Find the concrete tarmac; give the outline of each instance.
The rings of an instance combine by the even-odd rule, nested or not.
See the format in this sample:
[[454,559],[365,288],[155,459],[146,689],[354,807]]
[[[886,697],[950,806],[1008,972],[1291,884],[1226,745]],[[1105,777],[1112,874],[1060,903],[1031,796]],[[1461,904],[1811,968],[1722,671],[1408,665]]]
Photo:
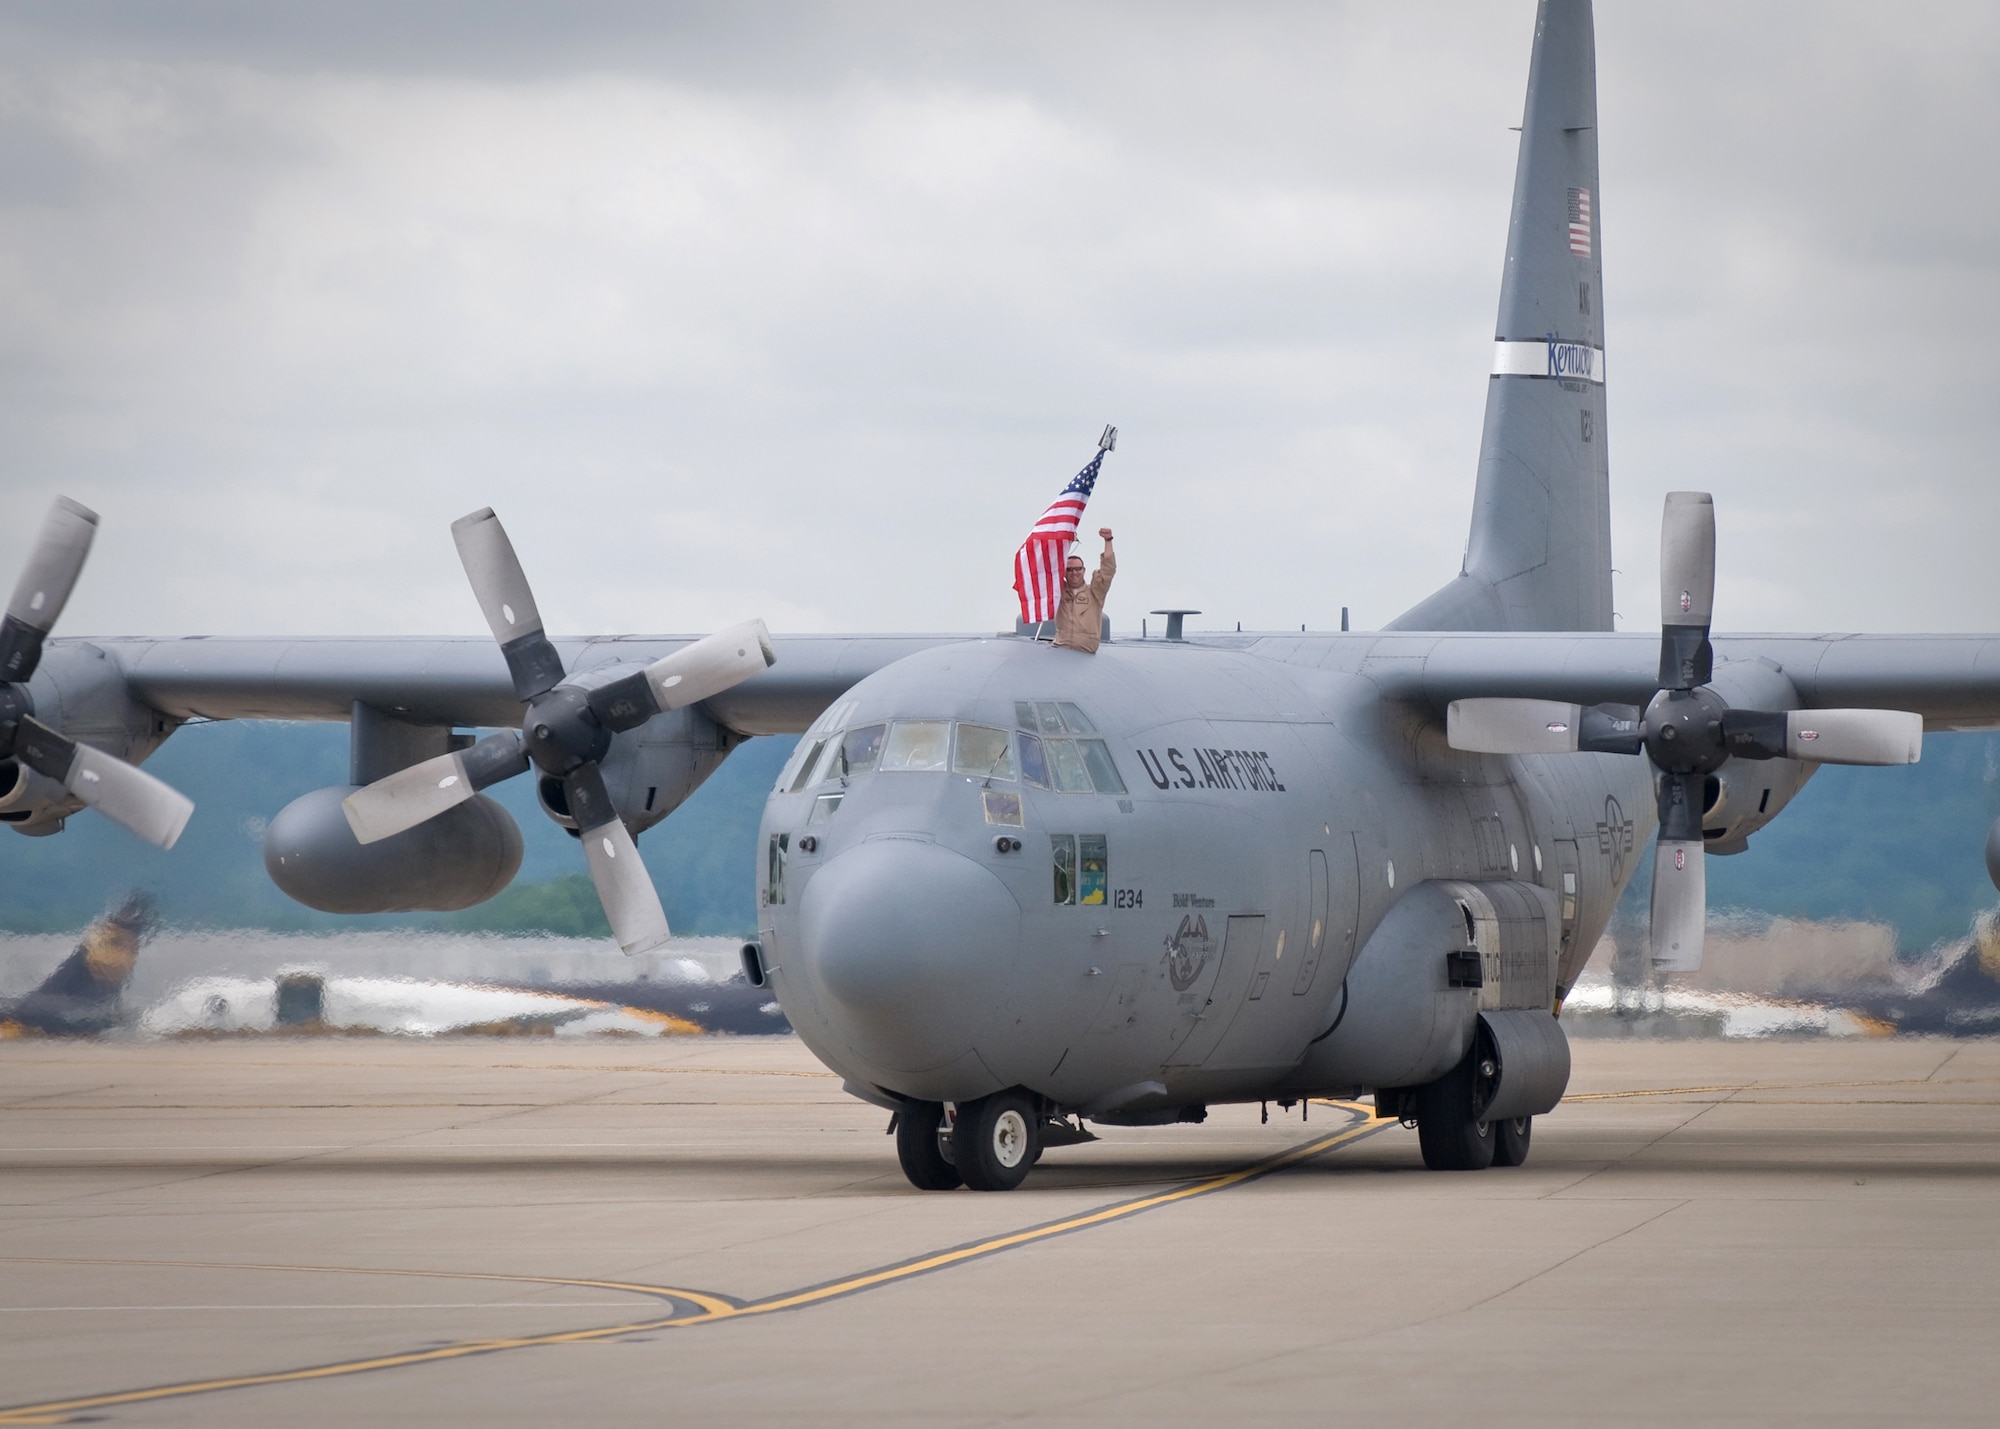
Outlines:
[[1327,1103],[1259,1125],[1257,1108],[1217,1108],[1206,1125],[1107,1132],[1098,1144],[1054,1150],[1015,1194],[915,1193],[900,1177],[882,1111],[851,1100],[793,1039],[592,1042],[268,1038],[172,1044],[13,1042],[0,1052],[0,1423],[638,1422],[776,1424],[1395,1423],[1990,1422],[2000,1410],[2000,1044],[1977,1042],[1578,1042],[1571,1099],[1538,1124],[1527,1167],[1447,1176],[1423,1171],[1413,1133]]

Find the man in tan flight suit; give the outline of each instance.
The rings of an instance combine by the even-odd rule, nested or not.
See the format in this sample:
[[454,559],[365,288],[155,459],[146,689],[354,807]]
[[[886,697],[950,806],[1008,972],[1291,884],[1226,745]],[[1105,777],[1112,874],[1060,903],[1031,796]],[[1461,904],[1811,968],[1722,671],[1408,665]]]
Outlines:
[[1116,570],[1112,529],[1105,527],[1098,532],[1104,543],[1102,558],[1095,574],[1086,583],[1084,559],[1073,553],[1067,558],[1063,585],[1056,621],[1055,646],[1094,654],[1100,643],[1104,602]]

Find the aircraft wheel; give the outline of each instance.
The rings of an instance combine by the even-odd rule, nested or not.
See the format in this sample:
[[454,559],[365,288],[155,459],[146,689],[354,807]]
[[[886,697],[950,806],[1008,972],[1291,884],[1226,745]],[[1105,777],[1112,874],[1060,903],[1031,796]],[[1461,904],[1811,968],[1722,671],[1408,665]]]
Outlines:
[[1482,1072],[1490,1079],[1492,1061],[1476,1039],[1464,1058],[1445,1075],[1417,1089],[1416,1110],[1421,1149],[1426,1166],[1433,1170],[1483,1170],[1495,1160],[1495,1137],[1492,1125],[1477,1118],[1474,1108],[1482,1102]]
[[1525,1163],[1529,1152],[1533,1117],[1520,1117],[1504,1120],[1493,1125],[1494,1145],[1493,1165],[1505,1167],[1517,1167]]
[[962,1177],[941,1146],[944,1107],[936,1102],[907,1102],[898,1114],[896,1137],[899,1162],[906,1177],[915,1188],[923,1190],[950,1190],[962,1185]]
[[1018,1092],[1004,1091],[959,1106],[952,1136],[952,1148],[957,1171],[969,1188],[982,1191],[1008,1191],[1020,1185],[1039,1156],[1041,1114],[1030,1098]]

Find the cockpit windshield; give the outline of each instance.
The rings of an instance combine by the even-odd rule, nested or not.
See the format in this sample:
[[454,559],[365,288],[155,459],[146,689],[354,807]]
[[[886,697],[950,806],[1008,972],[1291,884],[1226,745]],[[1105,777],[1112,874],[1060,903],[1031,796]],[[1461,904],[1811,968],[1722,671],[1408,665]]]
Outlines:
[[1017,783],[1063,793],[1125,794],[1126,790],[1104,739],[1074,737],[1094,729],[1079,707],[1067,702],[1017,702],[1018,731],[966,721],[899,720],[862,725],[850,729],[816,728],[802,742],[777,787],[792,793],[870,772],[955,772],[984,782]]

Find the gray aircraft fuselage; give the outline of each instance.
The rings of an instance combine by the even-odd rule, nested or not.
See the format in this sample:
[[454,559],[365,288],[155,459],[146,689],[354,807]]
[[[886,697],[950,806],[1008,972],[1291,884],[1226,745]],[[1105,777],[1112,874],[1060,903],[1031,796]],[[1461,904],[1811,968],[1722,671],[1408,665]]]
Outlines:
[[[1386,702],[1375,679],[1204,643],[1124,640],[1087,655],[1021,639],[999,638],[913,654],[862,681],[812,729],[767,803],[760,833],[759,907],[767,960],[780,1006],[812,1050],[853,1084],[908,1098],[958,1102],[1021,1085],[1066,1108],[1126,1112],[1417,1082],[1442,1070],[1408,1060],[1461,1053],[1455,1034],[1426,1055],[1431,1025],[1470,1017],[1479,993],[1444,986],[1439,945],[1407,949],[1437,1006],[1405,1010],[1408,1027],[1384,1027],[1393,1010],[1354,1004],[1349,969],[1399,895],[1426,881],[1525,883],[1549,889],[1561,923],[1552,985],[1565,990],[1604,928],[1655,822],[1649,774],[1643,762],[1611,756],[1553,759],[1466,756],[1447,749],[1427,712]],[[1027,730],[1066,704],[1081,712],[1115,765],[1124,792],[1066,792],[1022,778]],[[814,753],[834,736],[898,721],[973,724],[970,774],[922,728],[916,769],[875,768],[842,776]],[[1006,778],[976,773],[995,745],[995,730],[1013,742]],[[1057,858],[1081,860],[1083,839],[1101,840],[1102,866],[1058,872]],[[1336,1018],[1374,1043],[1350,1048],[1325,1032]],[[1362,642],[1318,642],[1321,659],[1364,653]]]

